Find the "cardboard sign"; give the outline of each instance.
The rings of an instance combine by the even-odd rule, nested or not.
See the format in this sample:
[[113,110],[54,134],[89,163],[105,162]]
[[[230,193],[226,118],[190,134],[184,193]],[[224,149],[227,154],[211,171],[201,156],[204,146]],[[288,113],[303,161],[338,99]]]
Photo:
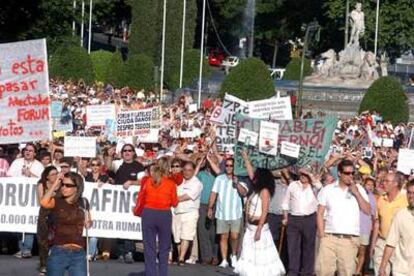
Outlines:
[[222,125],[216,125],[216,141],[217,147],[219,152],[234,152],[234,146],[236,143],[236,127],[235,114],[241,114],[248,115],[248,106],[247,102],[240,99],[232,95],[226,94],[223,102],[222,109],[226,110],[227,115],[224,119]]
[[[118,238],[136,240],[142,240],[142,230],[140,218],[133,215],[132,211],[135,206],[136,198],[139,191],[139,186],[131,186],[128,190],[124,190],[122,185],[117,185],[105,184],[101,187],[98,187],[97,183],[85,182],[83,196],[89,201],[92,220],[92,226],[88,231],[89,236],[101,238]],[[36,233],[38,216],[40,208],[36,192],[38,179],[34,178],[22,178],[8,177],[6,178],[0,178],[0,187],[4,187],[4,191],[8,191],[6,198],[0,200],[0,216],[1,220],[0,227],[0,232]]]
[[180,133],[180,137],[183,138],[195,138],[196,136],[194,131],[181,131]]
[[292,143],[285,141],[284,140],[281,144],[281,154],[284,155],[295,158],[298,158],[299,156],[300,149],[300,145]]
[[[332,140],[333,133],[336,127],[337,119],[333,116],[328,116],[322,119],[311,119],[279,121],[279,128],[278,145],[285,141],[301,146],[298,159],[287,156],[281,155],[279,151],[276,156],[267,155],[260,152],[256,149],[251,147],[247,149],[250,159],[254,167],[258,168],[277,169],[292,165],[296,165],[300,167],[309,166],[316,171],[320,170],[323,166],[324,161],[330,147]],[[259,132],[261,120],[252,118],[238,114],[236,117],[236,121],[242,128],[246,128],[253,131]],[[235,149],[235,175],[246,176],[247,174],[243,158],[241,156],[240,152],[245,149],[244,145],[238,143]]]
[[96,137],[71,136],[65,136],[64,139],[64,156],[71,157],[86,157],[91,158],[96,157]]
[[382,146],[385,147],[393,147],[394,141],[393,139],[387,138],[382,138]]
[[224,124],[225,120],[227,117],[229,113],[229,111],[225,109],[220,106],[216,106],[213,111],[210,117],[210,121],[217,124]]
[[241,142],[251,146],[256,146],[258,141],[258,133],[249,130],[244,128],[241,128],[239,132],[238,141],[239,142]]
[[284,97],[280,98],[273,98],[262,100],[248,102],[249,116],[253,118],[265,119],[284,120],[292,120],[292,114],[290,98],[288,97]]
[[0,144],[27,142],[43,140],[47,140],[51,139],[49,85],[47,56],[45,39],[41,39],[12,43],[0,44]]
[[408,149],[400,149],[398,155],[397,171],[401,172],[409,176],[414,168],[414,150]]
[[109,119],[115,119],[116,113],[115,105],[114,104],[110,104],[108,105],[87,105],[86,110],[87,126],[105,126],[106,120]]
[[260,124],[260,129],[259,148],[259,152],[270,155],[276,156],[277,154],[278,142],[279,128],[279,124],[270,122],[268,121],[261,121]]
[[60,118],[62,114],[62,102],[60,101],[53,101],[51,104],[51,117],[54,118]]
[[188,108],[188,112],[191,113],[196,112],[198,111],[197,104],[198,103],[192,103],[194,104],[190,104]]
[[144,134],[139,137],[138,141],[142,143],[158,143],[159,139],[159,129],[150,129],[149,133],[148,134]]
[[117,124],[116,129],[118,137],[135,136],[140,137],[149,134],[151,128],[156,128],[153,124],[159,124],[159,119],[158,121],[155,117],[159,118],[159,113],[153,110],[158,108],[149,108],[133,111],[124,111],[118,114],[116,121]]

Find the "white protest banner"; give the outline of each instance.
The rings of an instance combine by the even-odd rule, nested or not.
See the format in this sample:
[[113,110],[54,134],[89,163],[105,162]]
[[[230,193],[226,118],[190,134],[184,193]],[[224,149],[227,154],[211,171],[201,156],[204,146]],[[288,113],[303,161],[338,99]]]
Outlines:
[[0,44],[0,144],[16,143],[43,140],[47,140],[51,138],[50,119],[49,83],[46,45],[46,39],[40,39],[13,43]]
[[223,102],[222,109],[226,110],[227,116],[223,120],[223,125],[216,125],[216,137],[217,147],[219,152],[232,152],[236,141],[236,123],[234,118],[235,114],[240,113],[244,115],[249,115],[248,106],[247,102],[229,94],[226,94]]
[[96,137],[73,136],[65,136],[64,139],[64,155],[68,157],[86,157],[91,158],[96,157]]
[[283,97],[279,98],[273,98],[262,100],[248,102],[249,114],[251,118],[267,119],[284,120],[292,120],[292,114],[290,98],[288,97]]
[[220,106],[216,106],[211,114],[210,119],[211,122],[218,124],[223,124],[225,120],[225,119],[228,115],[229,111],[228,110],[223,108]]
[[109,119],[115,119],[116,113],[115,105],[113,104],[109,104],[107,105],[89,105],[86,107],[86,111],[87,125],[90,126],[105,126],[106,120]]
[[[90,203],[90,210],[93,222],[92,227],[89,231],[88,235],[100,238],[118,238],[136,240],[142,240],[141,220],[133,215],[132,211],[135,206],[136,198],[139,188],[138,186],[131,186],[128,190],[124,190],[122,185],[115,185],[105,184],[99,188],[96,183],[85,182],[83,195]],[[0,179],[0,232],[36,233],[37,229],[37,222],[39,211],[39,204],[36,191],[38,178],[22,178],[9,177]]]
[[180,134],[180,138],[195,138],[196,136],[194,131],[181,131]]
[[159,110],[159,106],[155,108],[149,108],[132,111],[124,111],[118,114],[116,121],[117,125],[116,129],[118,137],[135,136],[139,138],[150,133],[150,128],[157,128],[159,123],[159,112],[156,111]]
[[159,137],[159,129],[150,129],[148,134],[142,134],[137,141],[143,143],[158,143]]
[[190,113],[197,112],[198,108],[197,107],[197,103],[192,103],[194,104],[190,104],[188,108],[188,112]]
[[268,121],[260,121],[259,148],[259,152],[261,152],[270,155],[276,156],[277,154],[277,150],[279,131],[279,124],[270,122]]
[[408,149],[400,149],[398,153],[397,171],[401,172],[407,175],[410,175],[412,170],[414,169],[414,150]]
[[258,133],[249,130],[245,128],[241,128],[239,132],[238,141],[249,145],[252,146],[256,146],[258,141]]
[[300,145],[292,143],[286,141],[282,141],[281,146],[281,154],[285,155],[290,157],[297,158],[299,157],[300,147]]
[[385,147],[393,147],[394,142],[393,139],[387,138],[382,138],[382,146]]

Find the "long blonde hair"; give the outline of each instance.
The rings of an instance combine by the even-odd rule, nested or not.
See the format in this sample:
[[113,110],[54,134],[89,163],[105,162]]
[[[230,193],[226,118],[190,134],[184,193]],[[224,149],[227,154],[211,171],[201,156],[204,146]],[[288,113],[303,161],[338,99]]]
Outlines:
[[151,167],[151,175],[155,186],[159,186],[161,182],[161,178],[165,176],[168,176],[170,169],[170,162],[168,158],[166,157],[161,157],[163,158],[159,159],[155,165]]

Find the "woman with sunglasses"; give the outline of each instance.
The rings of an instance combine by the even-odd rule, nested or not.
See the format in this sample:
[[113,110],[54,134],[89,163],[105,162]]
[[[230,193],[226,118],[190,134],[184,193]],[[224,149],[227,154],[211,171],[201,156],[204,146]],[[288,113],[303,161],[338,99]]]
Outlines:
[[[91,171],[86,174],[85,181],[90,182],[97,183],[98,187],[102,187],[103,184],[108,183],[109,178],[106,174],[102,174],[102,164],[100,158],[93,158],[90,163]],[[111,244],[111,240],[103,238],[99,240],[100,246],[102,249],[102,259],[105,261],[109,260],[110,256]],[[93,261],[96,257],[98,249],[98,240],[96,237],[91,237],[89,241],[89,253],[88,260]]]
[[[39,251],[39,257],[40,265],[39,269],[40,275],[46,275],[46,263],[49,249],[48,232],[48,220],[49,210],[41,207],[39,211],[38,221],[37,226],[37,239]],[[41,179],[38,181],[37,192],[38,197],[39,201],[43,198],[44,194],[48,192],[52,187],[58,178],[58,172],[55,166],[50,166],[45,168],[41,175]]]
[[49,228],[49,237],[51,244],[49,255],[47,262],[47,272],[49,276],[63,276],[67,270],[70,275],[87,275],[87,263],[85,249],[85,240],[82,236],[83,228],[91,226],[91,219],[87,204],[82,197],[84,186],[83,177],[77,173],[69,172],[54,182],[49,190],[44,195],[40,202],[42,207],[49,210],[49,218],[52,220]]

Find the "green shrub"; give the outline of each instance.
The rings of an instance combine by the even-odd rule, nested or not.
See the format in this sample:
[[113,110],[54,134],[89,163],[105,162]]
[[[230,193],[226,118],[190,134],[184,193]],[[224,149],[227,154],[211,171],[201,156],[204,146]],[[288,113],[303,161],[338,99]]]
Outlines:
[[142,89],[149,90],[154,87],[154,65],[151,58],[147,56],[142,54],[136,55],[131,55],[125,63],[123,69],[125,80],[125,84],[130,87],[138,90]]
[[50,76],[55,79],[64,80],[64,81],[69,80],[77,81],[82,79],[88,84],[92,84],[94,79],[93,72],[93,68],[91,59],[89,55],[85,49],[79,46],[69,45],[62,45],[54,52],[50,59]]
[[115,51],[117,52],[113,53],[110,61],[108,69],[106,73],[105,81],[110,84],[116,87],[120,88],[124,86],[125,86],[125,78],[123,72],[124,68],[123,67],[124,64],[121,53],[119,51]]
[[[200,51],[197,49],[191,49],[184,52],[183,76],[183,84],[182,82],[183,87],[190,87],[194,81],[198,80],[199,75],[200,55]],[[170,89],[174,90],[179,88],[180,68],[171,75],[169,80],[167,84]],[[202,71],[203,78],[208,78],[211,74],[211,70],[207,59],[204,59],[203,64],[203,73]]]
[[385,77],[382,77],[376,80],[369,88],[364,96],[359,108],[359,112],[376,110],[381,114],[384,120],[390,120],[393,124],[397,124],[401,122],[407,122],[409,118],[409,108],[407,98],[400,82],[393,77],[389,76]]
[[223,82],[221,88],[221,97],[226,93],[234,95],[245,100],[256,100],[268,98],[275,95],[275,87],[270,77],[270,74],[265,63],[259,59],[255,58],[249,58],[240,62],[238,66],[232,69]]
[[99,50],[100,51],[95,51],[90,53],[92,63],[93,65],[94,73],[94,77],[96,81],[105,82],[107,74],[107,72],[111,62],[113,54],[109,51]]
[[[300,79],[301,62],[301,58],[292,58],[291,60],[286,67],[286,71],[285,71],[283,79],[286,80],[294,80],[299,81]],[[304,65],[303,77],[305,77],[311,75],[313,70],[312,69],[311,64],[309,60],[305,58]]]

